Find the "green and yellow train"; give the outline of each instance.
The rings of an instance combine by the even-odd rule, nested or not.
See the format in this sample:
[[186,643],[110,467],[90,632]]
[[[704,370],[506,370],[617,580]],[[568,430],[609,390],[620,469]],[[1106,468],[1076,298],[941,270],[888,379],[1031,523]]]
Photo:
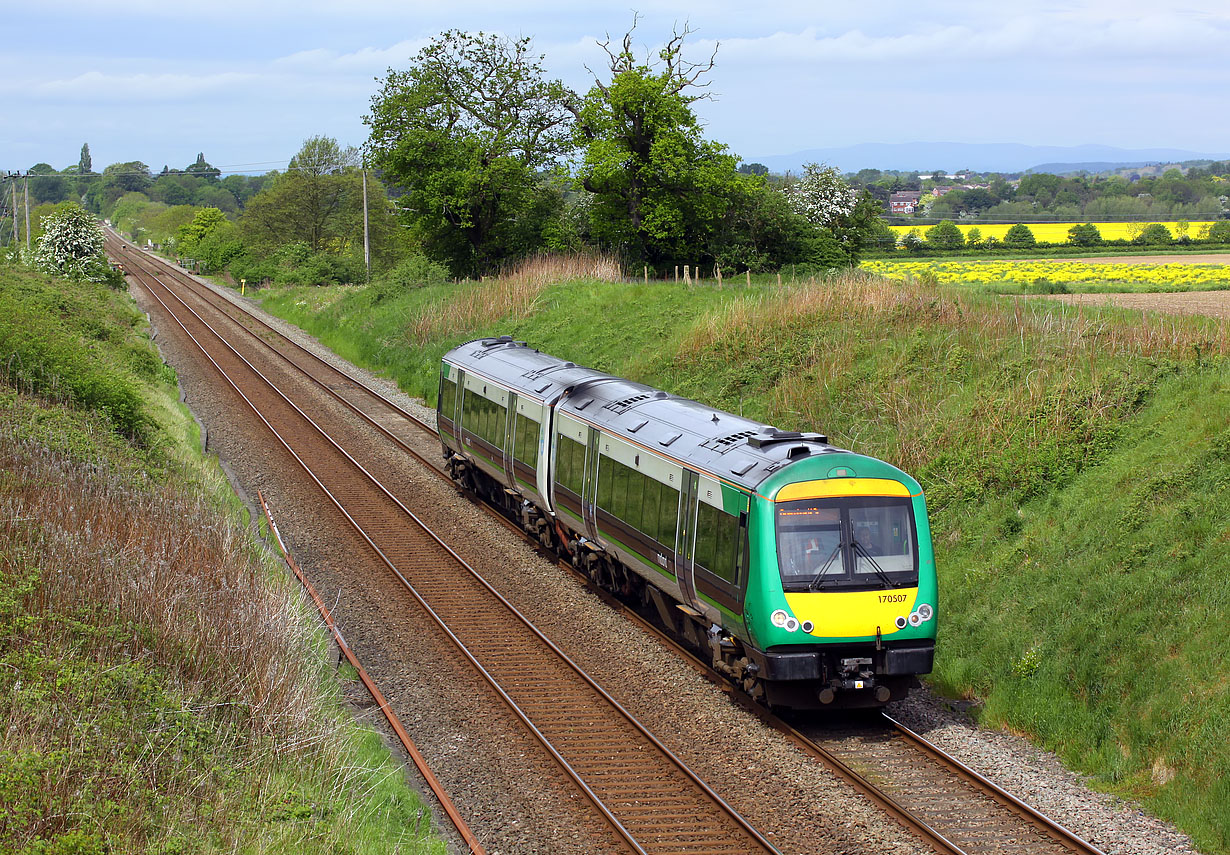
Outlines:
[[468,342],[443,356],[437,426],[451,475],[507,511],[546,546],[556,549],[600,584],[646,611],[764,704],[800,709],[877,706],[903,697],[932,666],[937,626],[937,580],[925,502],[918,482],[887,462],[834,447],[823,435],[784,431],[550,356],[505,336]]

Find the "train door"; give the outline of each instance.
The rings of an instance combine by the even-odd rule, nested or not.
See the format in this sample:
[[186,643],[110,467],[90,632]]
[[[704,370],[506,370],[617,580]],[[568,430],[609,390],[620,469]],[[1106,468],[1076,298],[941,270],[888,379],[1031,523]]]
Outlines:
[[502,457],[506,486],[515,489],[515,478],[514,459],[517,393],[509,391],[507,395],[507,407],[505,411],[505,422],[504,441],[502,447]]
[[675,566],[677,581],[682,595],[689,604],[697,603],[694,578],[694,560],[696,537],[697,506],[699,477],[698,473],[684,468],[681,495],[680,520],[677,537]]
[[598,445],[600,437],[600,430],[591,427],[588,437],[585,467],[585,474],[582,498],[582,506],[587,536],[592,540],[597,540],[596,510],[597,480],[599,464],[599,458]]

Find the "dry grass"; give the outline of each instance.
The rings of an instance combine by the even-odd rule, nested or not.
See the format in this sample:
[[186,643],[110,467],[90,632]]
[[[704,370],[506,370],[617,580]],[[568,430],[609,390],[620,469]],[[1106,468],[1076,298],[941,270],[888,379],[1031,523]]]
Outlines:
[[[951,479],[949,495],[965,495],[972,490],[1031,482],[1030,461],[1046,460],[1053,478],[1078,469],[1108,443],[1120,416],[1137,406],[1150,372],[1144,362],[1189,361],[1230,353],[1228,326],[1201,319],[1093,309],[1019,298],[1009,300],[912,281],[899,282],[858,271],[733,301],[699,319],[684,337],[676,361],[717,381],[734,366],[762,377],[761,417],[786,427],[824,430],[841,444],[885,458],[916,474],[928,474],[932,487]],[[946,458],[963,460],[962,466],[936,466]]]
[[619,281],[623,274],[617,261],[607,256],[579,253],[568,255],[536,255],[497,276],[463,284],[449,300],[431,304],[423,313],[409,322],[405,335],[411,344],[418,345],[461,331],[478,329],[494,320],[510,316],[527,317],[535,313],[542,292],[552,285],[562,282],[576,280]]
[[697,353],[736,336],[763,338],[773,329],[788,329],[851,318],[870,318],[894,331],[922,324],[958,326],[975,336],[997,341],[1014,336],[1073,353],[1095,348],[1103,354],[1190,357],[1198,348],[1202,354],[1230,354],[1230,329],[1177,317],[1143,316],[1126,323],[1111,323],[1102,311],[1058,310],[1052,305],[1023,298],[1014,299],[1012,311],[1004,311],[1003,303],[981,295],[945,290],[911,279],[899,283],[873,274],[852,271],[834,278],[792,286],[775,294],[754,296],[735,301],[699,321],[684,339],[680,353]]
[[260,802],[260,783],[239,785],[244,794],[219,799],[219,785],[236,772],[260,781],[275,773],[280,753],[331,753],[335,748],[337,717],[326,712],[319,665],[304,653],[314,641],[292,588],[273,585],[241,531],[203,497],[181,489],[143,485],[102,465],[80,465],[33,441],[16,439],[6,422],[0,429],[0,644],[9,653],[0,672],[0,752],[8,757],[12,805],[0,810],[0,850],[69,833],[102,833],[113,851],[143,851],[152,829],[167,825],[227,829],[226,813],[244,814]]

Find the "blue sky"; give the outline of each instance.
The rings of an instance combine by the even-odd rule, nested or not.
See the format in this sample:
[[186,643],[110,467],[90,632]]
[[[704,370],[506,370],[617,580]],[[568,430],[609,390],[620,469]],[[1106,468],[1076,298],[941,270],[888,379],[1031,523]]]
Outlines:
[[[719,45],[709,101],[696,104],[709,133],[745,159],[868,142],[942,141],[1178,148],[1212,152],[1230,149],[1230,5],[1221,0],[1165,2],[1134,0],[993,3],[900,0],[745,3],[664,2],[643,10],[635,38],[642,51],[656,50],[676,26],[691,25],[688,55],[699,61]],[[177,3],[133,0],[118,5],[79,0],[0,0],[5,46],[0,56],[0,170],[23,170],[41,160],[60,168],[76,163],[82,142],[89,142],[95,170],[117,161],[142,160],[153,168],[186,166],[202,151],[210,163],[233,172],[282,167],[307,137],[321,133],[358,146],[367,137],[361,118],[388,67],[402,67],[434,34],[451,27],[532,36],[551,73],[583,91],[604,63],[595,39],[621,36],[633,20],[632,6],[618,4],[439,2],[380,0]]]

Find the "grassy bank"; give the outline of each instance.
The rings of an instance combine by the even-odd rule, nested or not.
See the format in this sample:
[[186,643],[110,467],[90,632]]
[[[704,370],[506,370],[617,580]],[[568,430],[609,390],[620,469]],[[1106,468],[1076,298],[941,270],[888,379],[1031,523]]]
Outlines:
[[[1230,711],[1229,624],[1230,508],[1227,504],[1230,407],[1230,343],[1225,326],[1197,319],[1156,317],[1001,297],[948,286],[854,275],[781,290],[768,283],[727,290],[670,284],[630,285],[585,279],[542,285],[514,306],[500,281],[376,295],[369,289],[299,289],[268,294],[264,304],[358,361],[397,378],[405,389],[433,399],[438,358],[447,348],[478,335],[507,333],[562,357],[631,377],[787,428],[824,430],[837,443],[893,461],[918,477],[929,495],[940,560],[943,618],[935,684],[946,693],[981,699],[984,722],[1029,733],[1105,788],[1134,797],[1183,826],[1210,852],[1230,852],[1230,741],[1224,738]],[[491,311],[485,318],[450,308],[482,298]]]
[[428,838],[431,820],[374,733],[357,726],[346,711],[322,636],[294,587],[246,533],[239,504],[215,464],[199,457],[197,428],[178,401],[173,377],[145,337],[142,317],[126,296],[86,284],[60,282],[16,268],[0,267],[0,597],[0,851],[34,855],[117,852],[443,852]]

